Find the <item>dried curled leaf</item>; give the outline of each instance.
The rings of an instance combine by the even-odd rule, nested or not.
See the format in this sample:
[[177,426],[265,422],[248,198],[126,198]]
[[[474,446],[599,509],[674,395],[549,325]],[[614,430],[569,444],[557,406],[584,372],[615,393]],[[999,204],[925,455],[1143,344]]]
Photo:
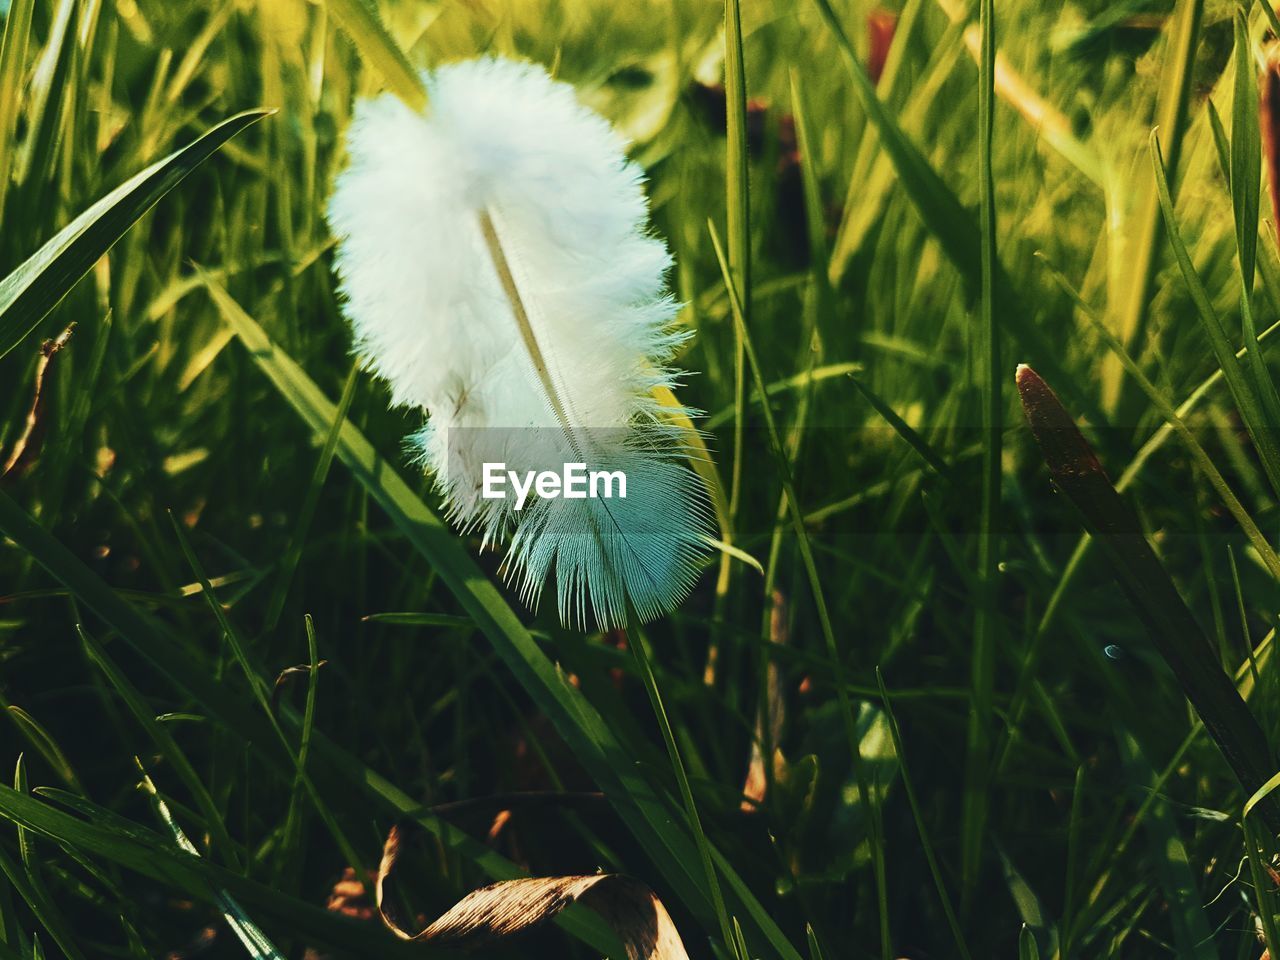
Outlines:
[[682,941],[664,905],[644,884],[620,874],[527,878],[500,882],[473,891],[429,925],[415,934],[404,931],[388,912],[390,882],[401,848],[401,830],[394,827],[387,838],[377,878],[377,907],[384,922],[395,935],[407,941],[460,950],[470,950],[490,946],[541,926],[575,902],[590,909],[608,923],[626,950],[628,960],[689,960]]
[[[283,669],[278,675],[274,683],[271,696],[271,703],[273,710],[278,707],[280,697],[284,689],[291,680],[296,677],[309,675],[312,669],[310,664],[301,664]],[[322,667],[329,662],[322,659],[317,662],[316,667]]]
[[56,339],[43,341],[36,370],[32,404],[24,428],[0,470],[0,485],[18,479],[32,467],[40,452],[45,431],[47,427],[45,415],[46,399],[51,391],[55,357],[68,343],[75,327],[73,322]]

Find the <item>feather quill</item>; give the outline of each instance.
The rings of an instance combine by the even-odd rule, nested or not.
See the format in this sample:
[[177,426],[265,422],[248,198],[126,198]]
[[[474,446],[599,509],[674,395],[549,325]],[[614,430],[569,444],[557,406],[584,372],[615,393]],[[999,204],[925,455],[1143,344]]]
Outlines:
[[[408,440],[418,460],[432,472],[452,522],[464,530],[479,530],[486,545],[507,541],[506,573],[532,606],[552,578],[564,623],[623,626],[632,610],[643,622],[670,610],[690,591],[707,548],[710,514],[705,488],[688,463],[689,449],[652,392],[677,382],[668,362],[686,335],[672,329],[677,305],[665,286],[672,259],[664,243],[649,233],[642,172],[625,158],[625,143],[604,119],[579,104],[574,90],[534,64],[491,58],[454,63],[423,74],[431,106],[418,112],[389,94],[359,103],[347,139],[349,165],[338,178],[327,213],[338,244],[334,267],[358,355],[390,387],[392,404],[424,409],[427,423]],[[584,462],[588,469],[625,472],[626,498],[535,498],[517,512],[513,500],[481,497],[485,463],[500,463],[522,475]]]

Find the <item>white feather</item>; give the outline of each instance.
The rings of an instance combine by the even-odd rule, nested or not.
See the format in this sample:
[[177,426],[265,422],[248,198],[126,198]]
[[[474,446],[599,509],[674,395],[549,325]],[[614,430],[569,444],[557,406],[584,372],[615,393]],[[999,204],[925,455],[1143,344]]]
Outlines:
[[[675,379],[665,365],[683,337],[671,328],[677,306],[665,287],[671,259],[664,242],[650,235],[642,172],[625,158],[625,144],[604,119],[579,104],[571,86],[552,79],[541,67],[499,58],[454,63],[425,74],[430,106],[419,114],[389,94],[358,104],[348,137],[349,167],[339,176],[327,216],[338,243],[335,267],[358,354],[390,386],[393,404],[424,408],[428,422],[410,441],[435,477],[454,523],[483,531],[486,543],[510,538],[507,568],[531,604],[554,575],[561,619],[585,625],[587,609],[602,627],[625,624],[629,607],[645,620],[671,609],[691,589],[709,530],[705,489],[687,464],[679,430],[665,421],[650,391]],[[566,461],[628,473],[627,499],[538,500],[516,513],[513,499],[481,499],[482,465],[489,461],[520,472],[561,468]],[[516,295],[501,282],[504,268],[512,279]],[[485,240],[486,222],[500,251]]]

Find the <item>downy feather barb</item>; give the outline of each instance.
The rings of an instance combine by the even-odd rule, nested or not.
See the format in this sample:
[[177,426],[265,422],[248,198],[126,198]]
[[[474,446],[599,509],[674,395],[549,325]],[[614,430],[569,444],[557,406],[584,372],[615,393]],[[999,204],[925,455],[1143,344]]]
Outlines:
[[[390,387],[392,404],[425,410],[426,425],[408,439],[416,458],[431,471],[454,524],[481,533],[486,545],[507,541],[506,574],[532,605],[553,577],[561,620],[585,627],[589,619],[603,628],[624,625],[631,611],[645,621],[672,609],[690,591],[705,553],[710,524],[706,490],[688,462],[682,433],[651,394],[656,387],[676,385],[668,362],[686,335],[672,329],[677,307],[665,284],[672,259],[664,243],[650,234],[642,171],[625,158],[625,143],[603,118],[579,104],[574,90],[534,64],[491,58],[453,63],[423,74],[431,106],[419,113],[389,94],[358,103],[347,141],[349,164],[337,181],[327,216],[338,243],[334,267],[358,356]],[[523,475],[573,462],[627,475],[626,498],[534,498],[517,511],[512,500],[482,497],[484,464],[499,463]]]

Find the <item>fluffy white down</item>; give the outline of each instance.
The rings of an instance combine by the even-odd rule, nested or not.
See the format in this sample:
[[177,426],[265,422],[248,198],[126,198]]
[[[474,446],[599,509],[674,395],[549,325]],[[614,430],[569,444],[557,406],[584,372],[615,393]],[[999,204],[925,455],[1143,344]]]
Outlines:
[[[569,457],[568,442],[523,341],[478,225],[481,210],[493,217],[557,394],[592,468],[644,456],[661,462],[640,472],[664,486],[630,502],[564,501],[540,506],[537,537],[516,535],[508,565],[532,603],[553,571],[562,617],[584,623],[588,606],[601,626],[624,623],[628,604],[646,619],[671,607],[692,585],[706,521],[703,490],[657,417],[650,389],[673,381],[665,364],[680,338],[669,329],[677,307],[664,280],[671,262],[665,243],[649,234],[642,171],[624,158],[625,143],[605,120],[579,104],[572,86],[554,80],[538,65],[496,58],[453,63],[424,74],[431,105],[419,115],[389,93],[358,104],[348,138],[349,166],[338,178],[327,216],[339,243],[334,266],[358,354],[391,388],[393,404],[425,408],[428,424],[411,439],[435,477],[455,522],[484,531],[486,542],[511,535],[524,520],[508,500],[480,500],[481,463],[502,461],[514,470],[558,468]],[[665,518],[640,512],[661,503]]]

